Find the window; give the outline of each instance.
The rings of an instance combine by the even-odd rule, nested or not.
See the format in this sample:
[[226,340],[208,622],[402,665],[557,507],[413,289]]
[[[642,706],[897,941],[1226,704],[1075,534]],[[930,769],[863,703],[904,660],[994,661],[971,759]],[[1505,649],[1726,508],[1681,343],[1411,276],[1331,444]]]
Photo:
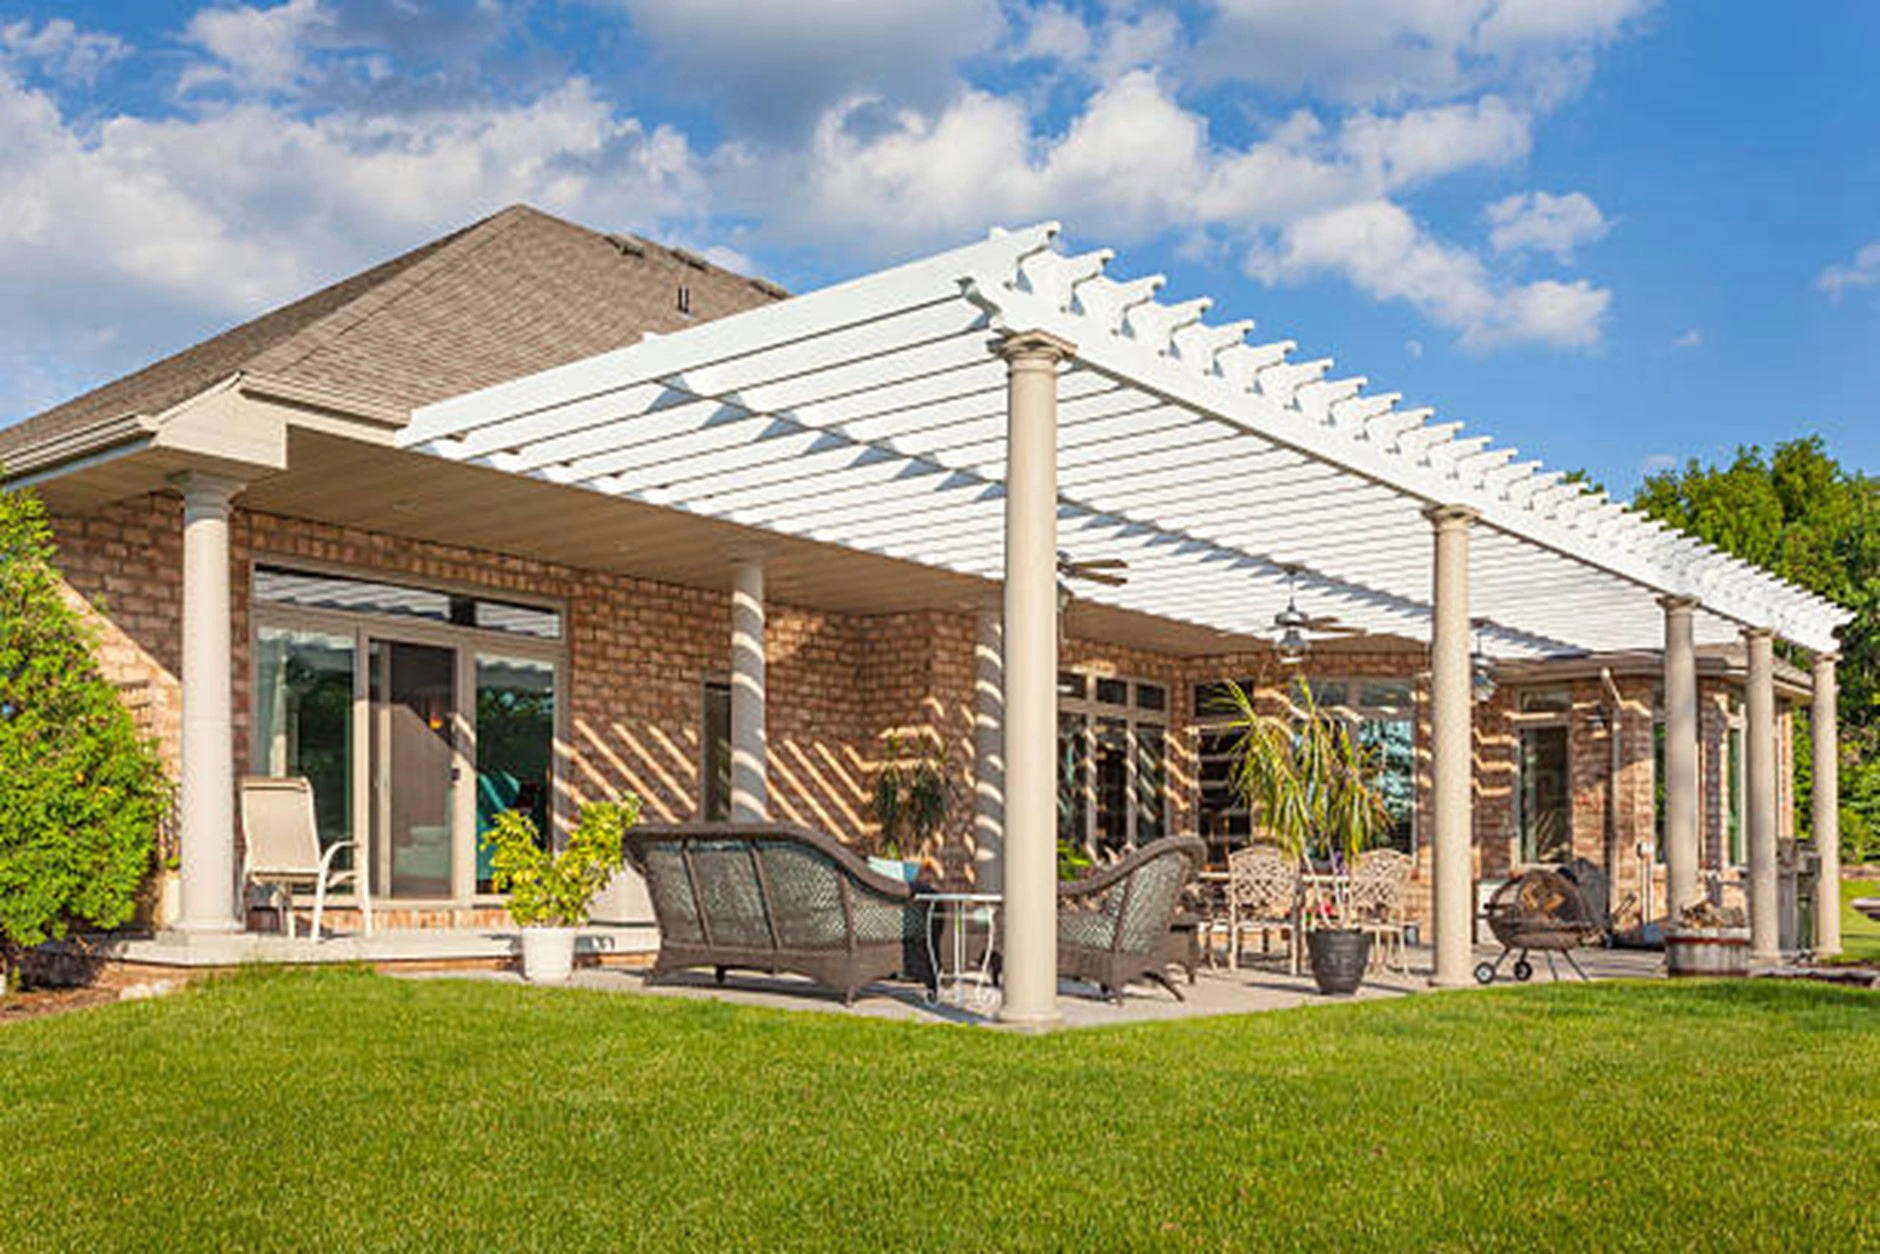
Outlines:
[[261,775],[306,777],[313,792],[319,837],[323,846],[352,838],[356,640],[351,636],[262,625],[257,629],[255,698],[256,738],[253,769]]
[[726,679],[709,679],[704,682],[702,705],[701,817],[707,821],[728,821],[731,815],[732,767],[731,725],[731,685]]
[[[1416,728],[1415,687],[1412,680],[1341,678],[1308,681],[1315,703],[1350,720],[1357,742],[1377,756],[1377,784],[1390,819],[1379,843],[1414,855],[1417,835],[1415,732]],[[1251,823],[1232,790],[1232,749],[1238,734],[1218,727],[1235,710],[1225,682],[1197,685],[1195,695],[1199,729],[1200,819],[1202,836],[1209,844],[1209,862],[1224,862],[1228,853],[1251,840]],[[1243,691],[1254,692],[1255,680],[1238,681]]]
[[547,849],[553,838],[551,803],[555,725],[555,666],[546,660],[492,656],[478,653],[474,661],[476,713],[476,892],[492,893],[493,851],[482,843],[502,812],[517,810],[534,824],[539,845]]
[[1572,858],[1569,780],[1569,728],[1563,723],[1523,726],[1519,730],[1519,823],[1521,860],[1526,863],[1561,864]]
[[1166,687],[1065,671],[1059,675],[1059,773],[1058,827],[1060,840],[1088,851],[1116,853],[1166,835]]
[[558,611],[362,578],[309,572],[261,564],[254,570],[253,595],[257,602],[412,618],[544,639],[561,638],[561,616]]

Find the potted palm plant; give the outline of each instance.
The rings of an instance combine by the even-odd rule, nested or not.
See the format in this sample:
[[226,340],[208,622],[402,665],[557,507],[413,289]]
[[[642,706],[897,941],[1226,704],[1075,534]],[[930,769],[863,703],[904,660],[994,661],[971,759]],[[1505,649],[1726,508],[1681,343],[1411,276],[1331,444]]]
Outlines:
[[[1377,757],[1357,741],[1347,720],[1320,706],[1307,683],[1297,683],[1285,715],[1262,713],[1238,683],[1224,685],[1230,705],[1229,727],[1236,733],[1232,756],[1232,785],[1239,798],[1284,856],[1303,871],[1315,846],[1350,865],[1388,823],[1388,814],[1382,794],[1376,787]],[[1343,920],[1324,917],[1305,919],[1307,948],[1315,981],[1324,994],[1355,992],[1367,965],[1371,937],[1364,929],[1345,926]]]
[[876,855],[870,857],[871,867],[880,872],[912,883],[923,867],[922,855],[944,823],[953,798],[944,757],[935,745],[924,743],[912,750],[898,737],[889,736],[882,763],[876,771],[870,808],[879,826]]
[[562,850],[550,850],[530,818],[515,809],[498,814],[483,843],[492,850],[492,880],[495,891],[508,893],[507,910],[520,929],[523,977],[534,983],[564,982],[572,972],[576,932],[586,922],[591,901],[626,864],[624,837],[641,812],[638,799],[630,795],[619,801],[590,803],[582,807],[575,827]]

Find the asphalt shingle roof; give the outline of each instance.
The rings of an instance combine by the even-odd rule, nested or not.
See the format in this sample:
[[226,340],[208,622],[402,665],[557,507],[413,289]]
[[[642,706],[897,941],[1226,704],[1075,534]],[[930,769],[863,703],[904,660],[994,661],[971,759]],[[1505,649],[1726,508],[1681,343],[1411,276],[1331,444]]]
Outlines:
[[[239,371],[267,374],[402,410],[634,343],[647,331],[662,333],[771,302],[783,296],[777,287],[709,265],[689,253],[628,237],[602,234],[519,204],[262,316],[0,431],[0,456],[109,418],[161,412]],[[680,288],[687,289],[689,313],[680,309]]]

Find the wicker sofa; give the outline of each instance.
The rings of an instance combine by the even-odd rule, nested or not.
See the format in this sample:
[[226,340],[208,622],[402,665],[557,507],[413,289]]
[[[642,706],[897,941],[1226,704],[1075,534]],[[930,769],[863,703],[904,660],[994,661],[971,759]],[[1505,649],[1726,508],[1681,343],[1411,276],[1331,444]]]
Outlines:
[[1136,849],[1118,862],[1087,877],[1059,885],[1058,934],[1058,975],[1097,984],[1112,1000],[1120,1000],[1126,984],[1143,979],[1154,981],[1182,1001],[1182,993],[1167,977],[1167,968],[1174,963],[1192,968],[1185,937],[1178,944],[1171,932],[1184,887],[1204,864],[1206,845],[1194,837],[1169,837]]
[[870,981],[900,975],[933,986],[925,907],[914,902],[912,886],[881,875],[830,836],[795,824],[641,824],[627,835],[628,860],[645,879],[660,932],[660,949],[651,975],[654,980],[680,969],[710,967],[721,984],[730,969],[801,974],[841,992],[846,1004]]

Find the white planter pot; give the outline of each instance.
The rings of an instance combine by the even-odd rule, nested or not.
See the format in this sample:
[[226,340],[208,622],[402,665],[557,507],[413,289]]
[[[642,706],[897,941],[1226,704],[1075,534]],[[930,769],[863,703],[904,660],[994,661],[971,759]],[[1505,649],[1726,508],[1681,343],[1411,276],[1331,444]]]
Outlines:
[[567,981],[572,974],[576,929],[569,927],[525,926],[521,930],[522,974],[530,983],[558,983]]

